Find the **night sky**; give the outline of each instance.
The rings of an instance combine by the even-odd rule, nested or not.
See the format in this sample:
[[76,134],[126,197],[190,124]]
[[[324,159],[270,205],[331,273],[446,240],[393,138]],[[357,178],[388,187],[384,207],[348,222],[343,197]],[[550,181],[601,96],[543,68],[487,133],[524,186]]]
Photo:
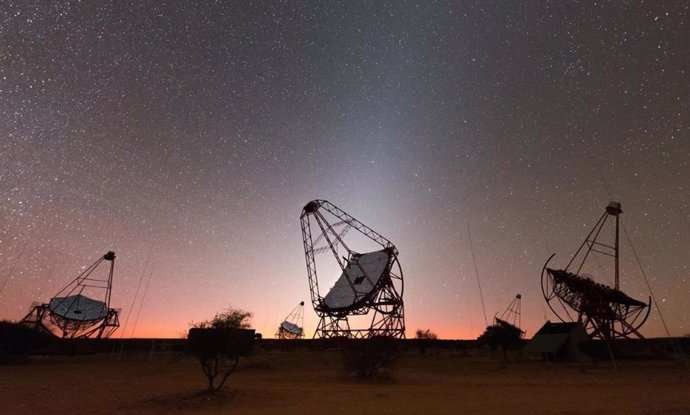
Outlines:
[[[400,251],[408,335],[427,327],[443,338],[476,338],[485,327],[468,234],[469,225],[488,317],[503,311],[518,292],[523,295],[523,324],[529,338],[547,319],[552,319],[539,288],[544,261],[555,251],[554,266],[564,267],[612,198],[622,203],[622,219],[672,335],[690,334],[690,76],[688,2],[420,2],[294,2],[42,2],[9,0],[0,5],[0,319],[20,320],[34,301],[46,302],[86,266],[111,249],[117,252],[112,307],[122,308],[120,336],[178,337],[194,321],[206,320],[229,305],[254,312],[253,326],[268,338],[298,302],[305,300],[305,330],[310,338],[318,320],[311,306],[299,221],[300,210],[311,199],[327,199],[391,240]],[[645,302],[650,294],[625,235],[621,236],[622,291]],[[641,331],[646,337],[666,335],[656,308]],[[338,276],[322,275],[321,286],[330,286]],[[594,276],[609,285],[612,276]]]

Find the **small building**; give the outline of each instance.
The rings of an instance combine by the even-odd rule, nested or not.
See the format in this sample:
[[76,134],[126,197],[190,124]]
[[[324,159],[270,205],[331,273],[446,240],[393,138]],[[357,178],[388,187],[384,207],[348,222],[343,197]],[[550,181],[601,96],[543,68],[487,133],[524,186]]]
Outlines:
[[581,344],[591,341],[583,325],[577,322],[572,322],[554,323],[547,321],[537,332],[534,336],[525,346],[522,351],[527,355],[539,355],[543,360],[552,361],[575,361],[580,362],[591,361],[590,357],[582,351]]

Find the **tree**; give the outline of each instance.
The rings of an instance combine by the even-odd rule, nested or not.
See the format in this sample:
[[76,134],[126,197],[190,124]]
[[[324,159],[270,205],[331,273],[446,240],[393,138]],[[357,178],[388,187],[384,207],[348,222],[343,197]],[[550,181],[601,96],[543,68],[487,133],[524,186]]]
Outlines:
[[437,334],[433,332],[429,329],[424,330],[420,329],[416,329],[415,338],[416,339],[420,349],[420,353],[425,354],[428,347],[433,345],[434,341],[437,340]]
[[208,320],[197,323],[192,323],[190,324],[192,328],[205,328],[228,329],[247,329],[251,327],[250,321],[253,316],[253,313],[240,309],[230,307],[221,312],[217,313],[211,320]]
[[508,362],[507,350],[516,350],[521,348],[522,344],[522,337],[524,336],[524,332],[517,327],[511,324],[496,318],[496,324],[487,327],[485,331],[477,340],[477,344],[481,347],[487,344],[495,354],[499,346],[501,347],[503,358],[506,363]]
[[415,336],[416,339],[433,340],[437,340],[437,334],[433,332],[429,329],[424,330],[420,329],[417,329]]
[[[213,393],[219,391],[236,367],[240,357],[249,355],[253,346],[254,330],[249,329],[252,313],[239,309],[229,308],[216,314],[213,319],[196,323],[192,323],[188,338],[192,352],[198,357],[204,373],[208,380],[208,392]],[[219,384],[214,386],[215,378],[222,373]]]

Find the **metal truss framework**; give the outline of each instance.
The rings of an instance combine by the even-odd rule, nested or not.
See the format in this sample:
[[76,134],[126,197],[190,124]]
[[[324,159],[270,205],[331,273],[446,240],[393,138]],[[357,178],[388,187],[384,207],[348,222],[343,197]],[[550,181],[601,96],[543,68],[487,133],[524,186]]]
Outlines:
[[[306,263],[312,302],[315,311],[320,318],[314,337],[319,338],[345,337],[350,338],[368,338],[382,336],[397,338],[405,338],[405,332],[403,295],[403,275],[398,259],[398,252],[395,246],[386,238],[326,200],[313,200],[304,207],[300,217]],[[327,305],[319,290],[315,256],[331,250],[340,268],[347,277],[347,281],[352,291],[356,292],[355,281],[349,278],[345,270],[349,262],[361,254],[349,248],[343,238],[351,228],[355,230],[381,247],[388,257],[388,262],[381,276],[375,283],[372,290],[361,296],[356,296],[352,304],[344,307],[335,307]],[[349,317],[371,315],[369,328],[351,328]],[[313,224],[318,229],[319,235],[313,239],[312,230]],[[361,266],[363,277],[373,281]],[[339,247],[347,253],[347,257],[341,257]],[[317,247],[317,244],[325,242],[325,246]],[[324,212],[332,219],[329,223]]]
[[[110,308],[115,253],[110,251],[88,267],[64,288],[54,296],[50,303],[33,304],[29,313],[22,319],[20,323],[38,330],[50,333],[60,338],[109,338],[119,326],[119,309]],[[81,297],[91,302],[98,303],[81,295],[88,288],[104,291],[104,300],[105,314],[92,319],[88,318],[80,319],[70,318],[68,314],[75,301],[72,301],[65,312],[60,313],[50,306],[56,301],[58,305],[61,299],[65,299]],[[110,262],[108,274],[105,279],[96,277],[92,273],[105,261]]]
[[[622,212],[619,202],[610,202],[606,209],[576,253],[563,270],[548,268],[548,264],[555,254],[549,258],[543,268],[541,282],[543,295],[550,308],[561,321],[568,322],[578,321],[583,325],[591,337],[607,339],[638,337],[643,338],[638,329],[646,322],[651,310],[651,296],[647,304],[629,297],[619,289],[620,280],[619,271],[619,216]],[[580,275],[583,266],[592,251],[612,258],[614,262],[614,288],[596,282],[587,276]],[[600,235],[607,221],[610,217],[614,217],[615,235],[613,244],[600,242]],[[572,267],[575,271],[568,271]]]

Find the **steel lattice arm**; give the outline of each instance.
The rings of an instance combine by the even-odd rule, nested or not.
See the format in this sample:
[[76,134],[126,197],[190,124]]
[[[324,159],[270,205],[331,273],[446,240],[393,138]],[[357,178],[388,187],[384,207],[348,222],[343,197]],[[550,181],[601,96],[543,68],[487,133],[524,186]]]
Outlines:
[[356,229],[361,233],[377,243],[386,249],[393,249],[394,254],[397,256],[398,252],[394,245],[387,239],[375,231],[334,205],[327,201],[323,200],[319,200],[316,202],[320,202],[320,207],[324,208],[324,209]]

